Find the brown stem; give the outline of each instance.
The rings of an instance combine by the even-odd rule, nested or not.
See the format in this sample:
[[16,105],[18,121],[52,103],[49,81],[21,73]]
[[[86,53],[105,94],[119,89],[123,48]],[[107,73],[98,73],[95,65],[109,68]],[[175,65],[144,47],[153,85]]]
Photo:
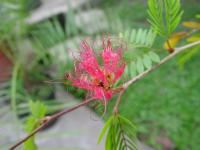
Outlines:
[[114,107],[113,110],[113,114],[118,114],[118,108],[121,101],[121,97],[123,94],[125,90],[123,90],[125,89],[121,90],[118,97]]
[[43,124],[42,124],[31,133],[21,140],[11,147],[10,146],[9,150],[13,150],[26,141],[37,133],[41,130],[48,124],[52,121],[70,112],[74,111],[74,110],[79,108],[83,106],[88,104],[89,103],[95,99],[89,99],[87,100],[86,100],[69,109],[65,109],[60,112],[57,113],[51,116],[48,116],[43,119],[44,120]]
[[197,45],[200,45],[200,41],[196,41],[198,42],[194,42],[189,44],[182,47],[176,48],[174,49],[175,51],[164,58],[157,64],[149,69],[148,69],[140,74],[134,77],[130,80],[123,84],[124,89],[125,89],[130,85],[134,83],[150,73],[151,72],[159,67],[163,64],[167,62],[173,58],[175,56],[185,50],[189,48],[193,47]]

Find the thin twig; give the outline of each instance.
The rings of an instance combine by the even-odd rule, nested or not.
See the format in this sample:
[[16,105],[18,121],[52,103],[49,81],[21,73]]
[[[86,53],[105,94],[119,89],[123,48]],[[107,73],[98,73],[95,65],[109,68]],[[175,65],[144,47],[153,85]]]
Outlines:
[[185,50],[189,48],[193,47],[197,45],[200,45],[200,41],[196,41],[198,42],[194,42],[184,46],[177,48],[175,48],[173,53],[170,54],[164,58],[157,64],[149,69],[148,69],[142,73],[134,77],[130,80],[123,84],[124,89],[125,89],[130,85],[134,83],[142,78],[151,72],[159,67],[163,64],[167,62],[173,58],[175,56]]
[[77,105],[69,109],[65,109],[60,112],[57,113],[51,116],[48,116],[43,119],[45,121],[42,124],[31,133],[21,140],[11,147],[10,146],[9,150],[13,150],[26,141],[37,133],[41,130],[48,124],[52,121],[70,112],[74,111],[74,110],[79,108],[83,106],[88,104],[89,103],[95,99],[87,99],[89,100],[85,100]]
[[121,101],[121,97],[123,94],[125,90],[124,88],[123,90],[121,90],[118,97],[114,107],[113,110],[113,114],[117,114],[118,112],[118,108]]

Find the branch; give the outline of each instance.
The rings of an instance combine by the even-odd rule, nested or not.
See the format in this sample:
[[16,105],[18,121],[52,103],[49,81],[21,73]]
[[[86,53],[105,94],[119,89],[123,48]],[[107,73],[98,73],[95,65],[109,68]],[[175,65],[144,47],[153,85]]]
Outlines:
[[142,73],[134,77],[125,83],[123,84],[123,88],[125,89],[132,84],[141,79],[147,75],[151,72],[158,68],[159,67],[163,64],[167,62],[173,58],[173,57],[187,49],[193,47],[197,45],[200,45],[200,41],[196,41],[198,42],[194,42],[184,46],[177,48],[175,48],[173,53],[170,54],[161,60],[160,62],[149,69],[148,69]]
[[113,114],[117,114],[118,112],[118,108],[121,101],[121,97],[123,94],[125,90],[124,88],[123,90],[121,90],[118,97],[114,107],[113,110]]
[[65,109],[60,112],[57,113],[51,116],[48,116],[43,119],[42,118],[43,123],[31,133],[21,140],[11,147],[10,146],[9,150],[13,150],[26,141],[37,133],[41,130],[48,124],[52,121],[64,115],[77,109],[83,106],[88,104],[89,103],[95,99],[87,99],[89,100],[84,100],[84,101],[69,109]]

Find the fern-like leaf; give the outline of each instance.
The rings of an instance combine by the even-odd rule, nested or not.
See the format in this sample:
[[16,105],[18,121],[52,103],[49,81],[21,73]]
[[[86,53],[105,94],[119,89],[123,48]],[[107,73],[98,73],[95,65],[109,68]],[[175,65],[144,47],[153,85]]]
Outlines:
[[125,69],[125,76],[132,77],[137,76],[135,75],[140,74],[146,70],[144,69],[150,69],[152,67],[153,63],[157,63],[160,62],[160,58],[159,55],[154,52],[150,51],[151,52],[146,53],[141,57],[137,57],[137,59],[132,61],[131,63],[127,64],[126,68]]
[[107,129],[108,129],[105,145],[105,150],[137,150],[136,138],[136,134],[135,127],[129,120],[119,115],[118,115],[110,117],[110,118],[106,123],[100,135],[100,138],[98,139],[102,139],[103,134],[107,133],[104,131]]
[[145,29],[141,29],[141,28],[137,30],[136,29],[130,30],[132,31],[127,31],[123,33],[120,33],[119,36],[121,38],[129,45],[131,45],[131,47],[145,47],[150,48],[153,44],[156,36],[155,32],[154,32],[150,29],[151,30]]
[[34,31],[33,30],[32,35],[34,38],[36,43],[38,43],[40,40],[41,45],[45,48],[49,48],[54,46],[58,43],[60,43],[67,39],[65,38],[67,37],[65,32],[62,28],[58,20],[56,19],[55,18],[52,22],[48,21],[45,22],[45,23],[38,25]]
[[149,0],[148,3],[148,8],[149,20],[148,20],[152,26],[154,30],[155,31],[160,35],[162,36],[169,37],[171,34],[175,29],[179,23],[181,19],[183,12],[181,9],[180,0]]
[[181,17],[183,13],[183,11],[181,11],[181,9],[180,0],[164,0],[165,7],[166,11],[165,10],[166,14],[166,22],[167,34],[170,35],[175,29],[179,23],[181,19]]

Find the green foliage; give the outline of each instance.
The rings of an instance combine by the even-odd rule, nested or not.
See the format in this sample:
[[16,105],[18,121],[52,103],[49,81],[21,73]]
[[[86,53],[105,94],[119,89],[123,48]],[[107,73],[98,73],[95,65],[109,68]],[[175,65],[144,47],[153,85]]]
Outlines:
[[[38,60],[43,60],[43,63],[46,65],[50,65],[52,61],[53,56],[51,54],[49,49],[60,43],[64,42],[66,39],[66,34],[58,20],[56,18],[52,20],[54,21],[46,21],[40,24],[36,25],[31,33],[33,41],[32,39],[31,43],[32,45],[35,49],[36,58],[34,60],[32,64],[34,64],[31,66],[38,65]],[[66,47],[67,46],[63,45],[63,49],[66,49]]]
[[60,43],[66,40],[66,34],[62,27],[57,19],[54,18],[53,21],[45,21],[44,23],[40,24],[35,27],[35,30],[32,31],[32,35],[34,38],[37,43],[38,41],[38,45],[40,44],[44,50],[45,49],[46,49],[56,45],[58,43]]
[[[47,109],[45,105],[38,101],[35,102],[31,101],[30,101],[29,105],[31,113],[31,114],[28,118],[25,125],[25,131],[30,134],[33,130],[37,128],[39,124],[41,119],[45,116]],[[24,143],[24,149],[27,150],[37,150],[37,147],[34,140],[34,136],[32,137]]]
[[140,28],[139,30],[134,29],[130,31],[127,31],[123,33],[120,33],[119,36],[122,39],[127,43],[128,47],[128,49],[132,49],[131,48],[134,50],[129,50],[126,52],[125,53],[125,57],[129,63],[127,63],[127,66],[125,71],[125,75],[132,77],[136,75],[138,74],[136,73],[142,73],[145,69],[146,68],[148,69],[152,67],[153,62],[157,62],[156,63],[160,61],[159,56],[154,52],[145,52],[146,48],[148,50],[152,47],[156,37],[156,33],[151,29],[149,30]]
[[143,58],[138,57],[136,63],[136,68],[139,74],[143,72],[144,70],[144,65],[142,59]]
[[[66,64],[60,64],[61,61],[63,63],[63,59],[66,61],[71,61],[68,56],[67,51],[67,39],[73,36],[77,36],[79,33],[79,31],[75,23],[75,22],[74,18],[75,14],[74,10],[70,9],[69,9],[68,13],[64,15],[65,19],[64,25],[63,26],[57,18],[53,18],[52,21],[46,21],[41,23],[34,26],[31,32],[32,37],[33,39],[31,42],[33,46],[36,50],[36,60],[40,59],[42,58],[48,65],[48,61],[45,57],[47,54],[53,58],[58,58],[56,57],[63,55],[62,60],[54,59],[52,59],[54,64],[55,63],[59,63],[59,67],[63,66],[64,65],[65,66]],[[59,49],[54,49],[57,45]],[[72,42],[76,42],[74,39]],[[68,65],[71,62],[67,62]]]
[[[32,131],[37,127],[38,121],[35,117],[31,116],[29,116],[26,123],[25,128],[25,129],[27,133],[31,133],[31,131]],[[37,144],[36,146],[34,136],[30,138],[24,143],[24,150],[37,150]]]
[[[57,101],[53,104],[51,104],[53,98],[54,86],[48,86],[42,82],[50,79],[49,74],[47,70],[52,63],[53,58],[58,58],[50,54],[49,49],[62,42],[65,42],[62,46],[63,51],[67,57],[66,44],[67,34],[65,30],[62,26],[57,18],[54,18],[50,21],[45,21],[39,24],[29,25],[25,24],[24,20],[28,14],[25,7],[29,7],[29,2],[34,2],[31,0],[2,0],[0,3],[0,12],[1,14],[0,19],[4,21],[0,23],[0,50],[4,51],[2,52],[11,55],[10,59],[13,61],[14,67],[13,66],[12,80],[9,84],[9,89],[6,89],[6,91],[2,91],[2,98],[6,98],[11,97],[11,102],[12,108],[16,114],[16,116],[23,116],[22,121],[23,121],[25,115],[29,113],[28,102],[29,99],[45,100],[45,104],[49,106],[48,113],[52,113],[61,109],[67,105]],[[35,51],[32,54],[32,48],[29,49],[29,44],[26,39],[30,39],[31,46],[33,46]],[[27,57],[30,53],[33,57],[30,61]],[[27,85],[32,87],[27,89],[24,86],[25,84],[25,81]],[[24,49],[24,44],[28,44],[28,49]],[[66,21],[66,26],[68,26],[69,20]],[[26,32],[21,31],[26,29],[30,29]],[[59,63],[59,67],[65,65]],[[6,46],[5,50],[2,48]],[[26,73],[26,77],[24,76]]]
[[196,54],[197,56],[198,51],[199,53],[200,47],[198,46],[196,47],[191,48],[189,52],[184,53],[181,55],[180,56],[178,62],[179,65],[181,69],[183,69],[186,63],[192,59]]
[[[36,25],[34,31],[33,29],[32,34],[34,38],[43,49],[51,48],[56,45],[59,44],[63,44],[63,42],[66,42],[67,38],[78,35],[79,31],[76,25],[75,20],[75,13],[73,9],[72,10],[71,5],[72,4],[68,3],[70,9],[69,10],[64,16],[65,20],[64,24],[64,28],[61,24],[57,18],[53,18],[53,20],[51,21],[46,21],[40,24]],[[66,51],[66,45],[63,45],[63,47]]]
[[132,31],[127,31],[123,33],[120,33],[119,36],[121,38],[129,45],[131,45],[129,46],[135,48],[144,47],[151,48],[155,40],[156,36],[156,34],[150,29],[151,30],[145,29],[141,29],[141,28],[137,30],[136,29],[130,30]]
[[110,126],[111,123],[113,119],[113,116],[111,116],[106,122],[104,125],[103,129],[102,129],[98,139],[98,143],[97,141],[98,144],[101,142],[103,137]]
[[136,138],[136,134],[135,127],[129,120],[119,115],[113,115],[115,116],[111,116],[105,124],[100,134],[98,141],[98,143],[101,141],[107,130],[107,133],[105,145],[105,150],[137,150]]
[[30,100],[30,104],[28,105],[30,105],[30,109],[32,116],[38,119],[39,119],[43,118],[46,112],[46,108],[47,109],[45,105],[38,101],[35,102],[31,101]]
[[3,40],[10,38],[11,38],[11,34],[13,37],[13,33],[22,34],[26,29],[26,25],[24,24],[24,20],[27,15],[27,13],[25,9],[25,3],[27,3],[23,0],[19,0],[19,1],[12,0],[8,1],[2,0],[0,3],[0,20],[4,20],[0,22],[0,41]]
[[150,69],[152,67],[153,63],[157,63],[160,62],[160,58],[159,55],[158,55],[154,52],[151,51],[145,54],[141,57],[137,57],[137,59],[136,60],[131,62],[132,63],[127,64],[125,71],[125,75],[128,75],[128,77],[132,77],[143,72],[144,72],[145,68],[148,69]]
[[180,0],[149,0],[148,3],[148,7],[149,21],[151,24],[154,30],[155,31],[160,35],[168,38],[175,29],[179,23],[181,19],[183,12],[181,9]]
[[160,62],[160,58],[159,55],[154,52],[149,52],[149,56],[152,61],[157,63]]

